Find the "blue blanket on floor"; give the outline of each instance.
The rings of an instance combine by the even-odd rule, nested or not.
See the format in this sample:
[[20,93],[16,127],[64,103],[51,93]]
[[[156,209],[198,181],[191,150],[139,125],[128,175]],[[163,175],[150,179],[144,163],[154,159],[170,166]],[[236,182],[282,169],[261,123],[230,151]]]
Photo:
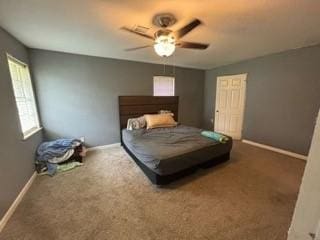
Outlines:
[[57,157],[61,157],[66,154],[65,153],[71,149],[73,149],[81,144],[81,141],[77,139],[60,139],[52,141],[41,143],[37,149],[36,154],[36,164],[43,165],[47,167],[48,174],[52,176],[56,173],[57,169],[57,164],[55,163],[50,163],[49,160],[54,158]]
[[40,161],[45,161],[45,162],[56,157],[60,157],[64,155],[67,151],[81,144],[81,141],[76,139],[59,139],[54,141],[46,142],[40,144],[37,150],[37,160]]

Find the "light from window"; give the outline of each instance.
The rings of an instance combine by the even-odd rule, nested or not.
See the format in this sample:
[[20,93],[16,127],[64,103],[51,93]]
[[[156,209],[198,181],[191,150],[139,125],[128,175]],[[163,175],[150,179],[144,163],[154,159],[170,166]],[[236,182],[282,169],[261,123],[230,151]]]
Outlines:
[[153,95],[156,96],[174,96],[175,86],[174,87],[175,79],[174,77],[162,76],[154,76],[153,81]]
[[17,107],[22,131],[24,138],[25,138],[40,128],[37,110],[31,81],[29,69],[27,65],[23,63],[9,55],[8,56],[8,61],[11,78]]

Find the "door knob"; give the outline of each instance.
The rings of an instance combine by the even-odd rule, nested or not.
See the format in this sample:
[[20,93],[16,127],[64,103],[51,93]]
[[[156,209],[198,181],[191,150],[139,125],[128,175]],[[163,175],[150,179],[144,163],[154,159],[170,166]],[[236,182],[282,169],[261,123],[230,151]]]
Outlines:
[[217,114],[219,111],[220,110],[216,110]]

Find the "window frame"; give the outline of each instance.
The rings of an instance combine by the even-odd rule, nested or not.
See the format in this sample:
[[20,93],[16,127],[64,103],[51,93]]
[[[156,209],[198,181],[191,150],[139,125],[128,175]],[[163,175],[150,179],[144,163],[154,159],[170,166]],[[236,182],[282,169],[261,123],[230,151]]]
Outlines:
[[[10,78],[16,109],[18,118],[19,118],[19,123],[20,131],[22,135],[22,140],[26,140],[27,139],[38,132],[43,129],[40,124],[40,122],[38,110],[37,103],[34,91],[32,79],[31,78],[30,69],[28,65],[22,61],[12,56],[11,54],[7,53],[7,61]],[[23,131],[22,124],[22,120],[19,111],[16,94],[15,91],[14,80],[13,82],[10,66],[10,61],[18,65],[21,67],[25,68],[27,80],[30,84],[30,88],[31,94],[32,108],[34,108],[34,114],[36,126],[33,127],[25,131]]]
[[[153,76],[153,96],[175,96],[175,77],[173,76],[155,75],[157,76]],[[171,78],[169,79],[173,80],[173,90],[172,95],[155,95],[155,79],[157,78]]]

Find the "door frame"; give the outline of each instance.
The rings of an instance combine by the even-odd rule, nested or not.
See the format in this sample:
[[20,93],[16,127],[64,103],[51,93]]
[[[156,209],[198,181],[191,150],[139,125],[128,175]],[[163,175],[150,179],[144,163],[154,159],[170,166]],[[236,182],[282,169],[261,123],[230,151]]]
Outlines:
[[217,76],[216,79],[216,92],[213,116],[214,118],[214,130],[215,132],[216,122],[216,114],[218,110],[217,109],[217,103],[219,102],[218,98],[219,94],[219,82],[221,78],[229,77],[233,77],[238,76],[236,77],[241,77],[241,81],[244,83],[242,85],[244,97],[243,95],[243,102],[241,110],[241,114],[240,125],[241,125],[239,141],[240,140],[242,139],[242,135],[244,123],[244,114],[246,102],[247,86],[247,79],[248,73],[242,73],[240,74],[225,75]]

